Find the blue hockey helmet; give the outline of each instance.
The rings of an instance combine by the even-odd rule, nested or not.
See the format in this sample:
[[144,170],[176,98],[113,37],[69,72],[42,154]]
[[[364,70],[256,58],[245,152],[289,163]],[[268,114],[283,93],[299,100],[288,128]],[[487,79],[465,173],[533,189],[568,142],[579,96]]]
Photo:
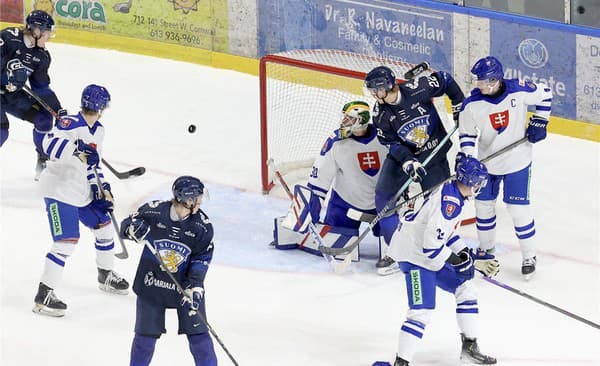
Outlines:
[[377,96],[377,91],[382,90],[388,92],[393,89],[393,88],[396,83],[396,78],[394,73],[389,67],[383,66],[378,66],[370,71],[365,77],[364,86],[372,96]]
[[110,95],[106,88],[95,84],[91,84],[86,86],[82,93],[81,102],[81,107],[93,111],[98,112],[104,109],[108,106],[111,99]]
[[456,172],[456,180],[466,186],[471,188],[473,194],[477,194],[480,190],[483,187],[487,184],[488,172],[484,164],[475,158],[470,156],[466,156],[457,163],[455,168]]
[[174,198],[179,202],[183,203],[190,199],[196,199],[204,194],[204,184],[197,178],[190,176],[179,176],[174,182],[172,186],[172,190]]
[[46,31],[53,31],[55,23],[51,15],[41,10],[33,10],[26,18],[26,27],[29,31],[33,31],[34,28],[39,28],[41,32]]
[[472,67],[471,72],[474,76],[476,80],[481,80],[494,81],[503,79],[504,74],[502,65],[498,59],[492,56],[487,56],[477,61]]

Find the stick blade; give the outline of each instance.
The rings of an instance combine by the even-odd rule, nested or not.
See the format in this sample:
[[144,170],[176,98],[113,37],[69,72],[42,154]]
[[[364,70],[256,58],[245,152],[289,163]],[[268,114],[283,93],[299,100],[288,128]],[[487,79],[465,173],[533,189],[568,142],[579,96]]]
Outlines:
[[124,252],[116,253],[115,256],[116,257],[120,259],[126,259],[128,258],[128,254],[127,251],[122,251]]

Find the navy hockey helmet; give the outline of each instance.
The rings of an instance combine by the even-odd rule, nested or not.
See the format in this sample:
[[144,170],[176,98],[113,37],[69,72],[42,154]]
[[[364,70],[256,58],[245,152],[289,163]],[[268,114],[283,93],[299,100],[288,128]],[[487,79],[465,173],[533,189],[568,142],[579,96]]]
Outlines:
[[472,67],[471,72],[474,76],[476,80],[480,81],[482,80],[493,81],[502,80],[504,75],[503,69],[502,65],[498,59],[492,56],[487,56],[477,61]]
[[95,84],[91,84],[86,86],[82,93],[81,100],[81,107],[93,111],[98,112],[104,109],[108,106],[111,99],[110,95],[106,88]]
[[197,178],[190,176],[180,176],[173,182],[172,189],[173,195],[177,202],[183,203],[189,199],[196,199],[204,194],[204,184]]
[[475,158],[470,156],[466,156],[457,163],[455,168],[456,172],[456,180],[461,183],[470,188],[474,194],[477,194],[481,188],[487,184],[488,172],[484,164]]
[[26,18],[26,27],[29,31],[33,31],[34,28],[39,28],[41,32],[46,31],[53,31],[55,23],[51,15],[41,10],[33,10]]
[[394,73],[389,67],[383,66],[378,66],[370,71],[365,77],[364,86],[369,92],[372,95],[376,95],[378,90],[383,90],[387,92],[393,89],[393,88],[396,83],[396,78]]

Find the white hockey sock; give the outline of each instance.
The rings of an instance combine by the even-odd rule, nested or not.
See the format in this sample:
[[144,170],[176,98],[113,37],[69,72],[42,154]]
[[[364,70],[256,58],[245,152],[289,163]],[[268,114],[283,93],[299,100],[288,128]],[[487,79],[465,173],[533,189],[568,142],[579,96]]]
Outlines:
[[479,310],[478,306],[476,289],[475,288],[471,281],[467,281],[457,288],[455,292],[456,304],[456,315],[459,328],[464,335],[468,338],[477,338],[479,332],[478,323],[478,316]]
[[475,200],[477,233],[481,249],[486,250],[494,248],[496,237],[496,218],[495,209],[496,201],[487,201]]
[[114,268],[114,257],[113,253],[114,247],[113,233],[113,229],[111,225],[106,225],[98,229],[93,230],[94,234],[96,238],[95,242],[96,254],[96,259],[97,267],[104,269],[111,270]]
[[530,205],[518,205],[508,204],[507,208],[512,218],[516,235],[519,240],[519,242],[523,258],[530,258],[536,255],[535,234],[536,234],[535,225]]
[[419,348],[425,329],[431,318],[434,309],[409,309],[405,322],[403,323],[399,333],[398,342],[397,355],[405,360],[410,362]]
[[63,242],[54,242],[49,252],[47,253],[42,274],[40,281],[51,288],[56,289],[60,283],[67,258],[74,252],[76,241]]

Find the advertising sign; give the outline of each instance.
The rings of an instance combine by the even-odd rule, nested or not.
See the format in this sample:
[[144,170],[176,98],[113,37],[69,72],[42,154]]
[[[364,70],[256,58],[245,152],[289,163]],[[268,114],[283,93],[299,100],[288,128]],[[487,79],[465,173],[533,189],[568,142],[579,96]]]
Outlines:
[[572,119],[576,119],[576,87],[575,70],[576,66],[575,33],[567,33],[534,26],[508,22],[494,19],[490,19],[490,53],[499,59],[503,63],[505,76],[510,79],[514,78],[525,79],[544,83],[550,87],[553,93],[552,114]]
[[403,61],[416,64],[425,60],[430,61],[434,68],[452,72],[452,13],[429,9],[425,9],[390,1],[320,0],[297,1],[293,0],[259,0],[259,56],[295,49],[337,49]]
[[600,38],[581,35],[577,35],[577,59],[576,68],[577,72],[576,76],[577,84],[577,119],[591,122],[596,124],[600,124]]
[[226,1],[208,0],[106,0],[99,1],[90,0],[35,0],[26,2],[26,13],[36,8],[52,14],[56,22],[58,32],[62,28],[95,32],[100,32],[109,34],[156,41],[225,52],[228,50],[228,10]]
[[0,0],[0,21],[4,22],[17,23],[21,24],[24,20],[23,9],[23,0]]

